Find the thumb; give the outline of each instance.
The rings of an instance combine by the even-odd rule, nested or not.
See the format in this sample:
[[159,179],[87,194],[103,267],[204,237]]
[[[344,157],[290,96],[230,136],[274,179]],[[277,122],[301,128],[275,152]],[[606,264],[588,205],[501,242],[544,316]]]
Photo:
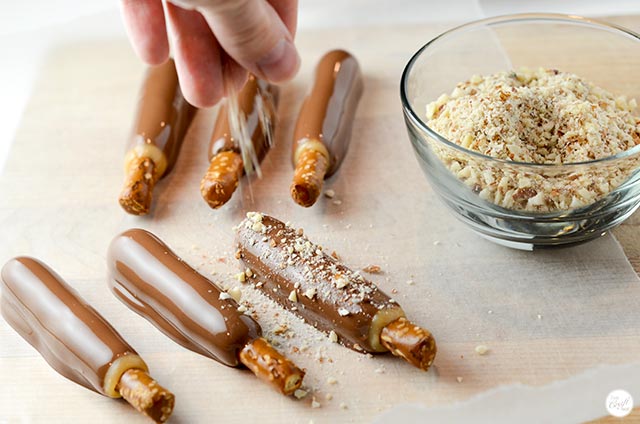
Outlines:
[[293,42],[293,37],[273,7],[264,0],[213,0],[198,8],[206,20],[223,49],[236,61],[245,68],[261,78],[274,82],[281,82],[292,78],[298,70],[300,59]]

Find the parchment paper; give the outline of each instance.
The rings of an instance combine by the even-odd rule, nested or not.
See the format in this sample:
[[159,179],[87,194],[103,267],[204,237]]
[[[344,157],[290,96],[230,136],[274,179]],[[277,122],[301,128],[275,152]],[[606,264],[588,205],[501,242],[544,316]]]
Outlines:
[[[283,87],[277,143],[264,162],[264,180],[252,180],[251,193],[246,184],[223,209],[212,212],[199,196],[199,181],[206,168],[206,148],[216,109],[199,112],[173,173],[157,186],[154,212],[146,219],[127,216],[116,203],[122,180],[122,157],[142,68],[123,40],[61,46],[48,61],[26,113],[0,185],[0,261],[24,253],[41,258],[59,272],[121,332],[149,363],[153,376],[177,394],[174,422],[367,422],[393,406],[409,402],[429,406],[452,404],[505,384],[541,385],[568,378],[603,364],[627,364],[638,360],[640,349],[640,283],[614,238],[608,236],[576,248],[529,253],[511,250],[487,242],[456,221],[431,190],[415,161],[403,124],[398,93],[398,76],[413,50],[445,27],[420,27],[306,32],[299,37],[304,66],[298,78]],[[284,398],[256,380],[250,373],[228,368],[179,347],[117,301],[107,290],[105,252],[110,239],[118,232],[133,226],[147,228],[162,238],[182,257],[221,285],[236,285],[231,275],[236,272],[232,228],[248,210],[260,210],[302,227],[314,241],[337,253],[354,269],[378,264],[385,273],[369,277],[397,299],[411,319],[434,332],[440,350],[433,369],[426,374],[389,355],[370,358],[341,347],[244,286],[244,297],[251,302],[267,334],[307,372],[308,397],[299,401]],[[366,90],[356,119],[352,147],[339,173],[326,184],[337,193],[333,199],[322,198],[312,209],[301,209],[289,199],[288,189],[292,173],[289,152],[293,122],[317,59],[332,46],[353,50],[365,71]],[[0,320],[0,420],[42,422],[147,422],[124,403],[106,399],[72,384],[53,372],[30,346]],[[490,351],[481,357],[474,350],[481,343]],[[277,336],[272,333],[285,323],[291,330]],[[636,369],[620,379],[640,379]],[[582,398],[579,385],[574,390],[578,403]],[[321,407],[310,407],[313,396]],[[640,399],[636,386],[628,389]]]

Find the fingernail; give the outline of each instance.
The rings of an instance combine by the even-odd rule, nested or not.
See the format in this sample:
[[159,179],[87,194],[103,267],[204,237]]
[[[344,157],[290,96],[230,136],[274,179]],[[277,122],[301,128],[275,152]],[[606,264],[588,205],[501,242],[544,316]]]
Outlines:
[[297,72],[300,62],[300,58],[292,42],[284,38],[276,44],[272,50],[256,63],[258,68],[269,81],[273,82],[280,82],[290,78]]

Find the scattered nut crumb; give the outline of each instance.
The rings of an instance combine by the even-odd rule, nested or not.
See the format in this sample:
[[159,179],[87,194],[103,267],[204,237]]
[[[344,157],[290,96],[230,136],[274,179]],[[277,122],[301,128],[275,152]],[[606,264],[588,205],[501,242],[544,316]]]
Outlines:
[[335,331],[331,330],[329,334],[329,340],[334,343],[337,343],[338,341],[338,337]]
[[345,287],[349,284],[350,281],[346,278],[340,274],[338,274],[335,278],[335,283],[337,288],[340,289],[344,288]]
[[295,389],[294,395],[297,399],[301,399],[307,396],[308,392],[305,390],[301,389],[297,389],[296,391]]
[[489,348],[485,345],[481,345],[483,344],[476,346],[475,351],[476,353],[480,355],[484,355],[488,352]]
[[239,282],[244,283],[246,281],[246,277],[244,272],[241,272],[237,274],[236,273],[235,277]]
[[288,327],[286,324],[279,324],[273,331],[274,334],[279,335],[283,334],[287,332],[289,328]]
[[295,290],[292,290],[289,295],[288,299],[292,302],[296,302],[298,301],[297,294]]
[[325,397],[327,401],[328,400],[329,401],[333,399],[333,394],[331,393],[327,393]]
[[415,283],[413,279],[410,279],[406,281],[406,284],[409,285],[414,285]]
[[338,199],[334,199],[332,203],[335,205],[341,205],[342,203],[342,201]]
[[334,379],[336,378],[330,376],[330,377],[327,378],[327,383],[332,385],[337,384],[337,379]]
[[234,298],[230,295],[231,294],[225,292],[221,292],[219,296],[219,300],[226,300]]
[[339,406],[341,410],[342,409],[344,410],[348,409],[348,405],[346,403],[342,402],[341,402]]
[[331,253],[331,257],[332,257],[337,260],[339,261],[340,260],[340,256],[338,255],[336,251],[332,251]]
[[385,369],[382,367],[378,367],[380,368],[377,368],[373,371],[377,374],[381,374],[385,373]]
[[458,383],[462,383],[463,381],[463,377],[459,376],[457,377],[456,378],[456,379]]
[[253,222],[262,222],[263,218],[263,216],[261,213],[257,212],[247,212],[246,215],[246,217],[250,219]]
[[312,288],[314,287],[308,289],[304,292],[304,296],[310,299],[313,299],[316,294],[316,288]]
[[436,246],[440,245],[442,243],[438,240],[437,240],[433,242],[433,245]]
[[249,268],[248,267],[245,271],[246,278],[251,278],[253,275],[253,273],[251,269]]
[[491,314],[494,312],[492,310],[487,310],[489,311],[486,313]]
[[335,195],[335,191],[331,189],[329,189],[324,192],[325,197],[332,199]]
[[321,404],[318,402],[317,401],[315,397],[312,400],[311,407],[314,408],[320,408]]
[[348,316],[350,313],[347,309],[341,308],[338,309],[338,314],[341,316]]
[[237,309],[238,312],[243,313],[247,311],[247,309],[245,305],[240,305]]
[[537,317],[538,320],[541,320],[542,319],[542,315],[540,314],[538,314]]
[[365,267],[361,270],[363,271],[370,274],[381,274],[382,272],[382,270],[380,266],[376,265],[369,265]]
[[240,302],[240,300],[242,296],[242,292],[240,288],[238,287],[232,287],[232,288],[228,290],[228,294],[231,295],[236,302]]

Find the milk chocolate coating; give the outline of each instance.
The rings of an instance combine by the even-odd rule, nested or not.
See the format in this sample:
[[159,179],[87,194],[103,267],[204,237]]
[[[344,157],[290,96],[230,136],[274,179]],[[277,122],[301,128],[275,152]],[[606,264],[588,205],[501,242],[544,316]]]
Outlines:
[[[255,213],[251,213],[237,228],[237,242],[242,264],[251,269],[256,276],[249,281],[278,303],[291,310],[292,305],[297,308],[294,312],[310,324],[322,331],[328,332],[332,329],[340,336],[342,343],[351,348],[373,352],[387,351],[374,348],[369,342],[368,335],[374,316],[380,311],[388,308],[399,309],[395,302],[373,284],[322,251],[320,247],[312,243],[302,235],[298,235],[295,229],[272,217]],[[297,302],[293,303],[289,298],[292,291],[296,292]]]
[[330,156],[329,168],[324,178],[328,178],[337,171],[347,152],[351,136],[352,128],[357,106],[363,91],[363,80],[358,62],[352,55],[343,50],[333,50],[323,56],[316,68],[314,83],[310,92],[305,99],[298,116],[293,138],[293,152],[294,156],[300,143],[307,139],[314,139],[322,142],[329,152]]
[[83,386],[106,396],[104,385],[105,376],[111,364],[119,358],[128,355],[136,355],[136,353],[101,315],[89,305],[48,266],[36,259],[25,257],[17,257],[6,263],[2,269],[2,287],[1,312],[6,321],[26,340],[31,344],[56,371],[65,377]]
[[110,273],[109,285],[114,294],[131,309],[148,320],[162,332],[184,347],[232,367],[239,366],[238,353],[246,344],[260,336],[260,327],[252,318],[237,311],[238,304],[232,299],[221,300],[219,288],[184,262],[153,234],[141,229],[131,229],[114,238],[108,250],[108,266]]
[[[268,115],[273,120],[275,119],[279,95],[278,87],[249,74],[248,80],[238,94],[238,109],[243,112],[246,118],[247,128],[247,133],[251,135],[252,142],[258,161],[262,160],[270,148],[268,140],[261,127],[257,102],[262,101]],[[209,161],[217,154],[224,151],[234,151],[240,153],[239,144],[232,137],[228,117],[228,107],[225,102],[219,109],[208,151]]]
[[138,145],[149,144],[155,145],[164,153],[167,163],[167,167],[163,175],[167,174],[174,165],[187,130],[197,110],[185,100],[179,85],[177,73],[173,59],[169,59],[166,63],[148,68],[143,84],[139,94],[136,117],[135,117],[131,136],[128,144],[127,151]]

